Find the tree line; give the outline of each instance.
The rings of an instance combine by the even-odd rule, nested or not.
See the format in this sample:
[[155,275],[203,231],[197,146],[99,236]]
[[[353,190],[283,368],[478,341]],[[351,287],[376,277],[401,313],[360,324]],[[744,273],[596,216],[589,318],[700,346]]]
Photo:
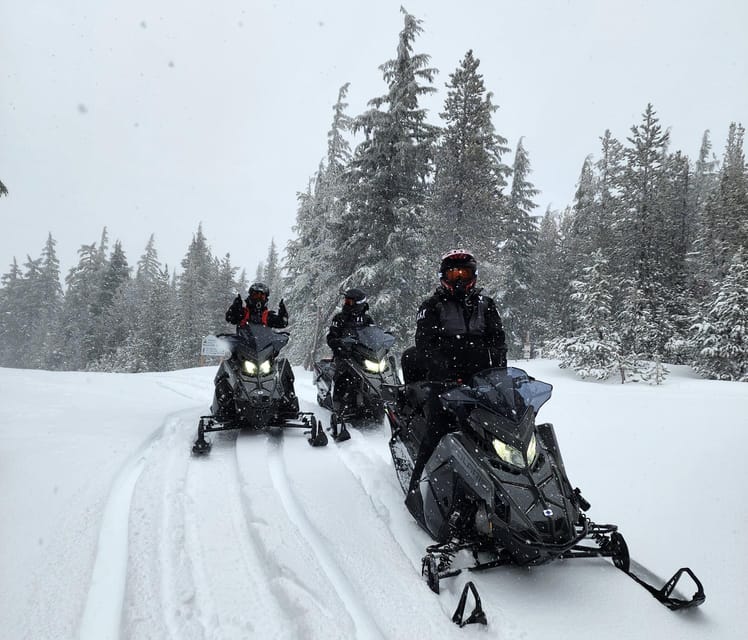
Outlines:
[[[584,377],[658,380],[668,373],[662,362],[692,365],[706,377],[748,380],[748,281],[745,252],[748,247],[748,176],[743,149],[744,127],[731,123],[722,158],[716,157],[707,131],[695,162],[674,149],[651,103],[623,141],[604,131],[598,153],[583,160],[574,201],[562,211],[536,212],[539,191],[531,180],[530,155],[521,138],[511,149],[493,123],[498,108],[479,71],[481,61],[469,50],[449,77],[439,125],[430,122],[422,100],[437,91],[429,55],[413,51],[421,22],[405,11],[395,57],[380,66],[386,90],[355,117],[347,113],[348,84],[342,85],[334,105],[326,154],[299,198],[293,237],[281,258],[273,241],[254,278],[269,281],[275,300],[285,295],[291,315],[289,355],[293,363],[307,365],[321,354],[330,318],[340,305],[340,290],[356,285],[368,291],[373,318],[396,334],[402,349],[412,341],[417,305],[434,287],[439,254],[460,245],[473,250],[479,261],[479,284],[497,301],[507,332],[510,359],[532,354],[552,355]],[[199,228],[176,275],[158,263],[152,238],[133,271],[117,242],[109,252],[107,239],[79,248],[79,264],[66,276],[63,294],[51,235],[39,260],[28,259],[22,271],[14,261],[0,288],[0,365],[60,369],[149,370],[194,366],[201,336],[227,330],[222,318],[232,294],[247,287],[246,274],[211,253]]]

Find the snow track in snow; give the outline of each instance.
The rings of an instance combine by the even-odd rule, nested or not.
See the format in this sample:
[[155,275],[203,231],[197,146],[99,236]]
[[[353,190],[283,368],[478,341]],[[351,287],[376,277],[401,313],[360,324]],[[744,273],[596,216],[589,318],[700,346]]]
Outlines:
[[[269,468],[273,485],[290,520],[303,535],[308,542],[325,574],[331,582],[351,617],[355,627],[356,638],[366,640],[384,637],[365,605],[365,601],[348,580],[345,573],[337,563],[333,554],[328,551],[328,541],[320,534],[307,516],[304,508],[296,498],[288,478],[284,460],[281,454],[282,445],[268,447]],[[315,451],[309,451],[309,455],[314,455]]]
[[79,629],[79,640],[103,640],[119,638],[122,609],[125,589],[128,559],[128,528],[131,500],[135,486],[149,457],[171,420],[167,419],[121,467],[114,480],[104,510],[98,539],[97,550],[87,599]]

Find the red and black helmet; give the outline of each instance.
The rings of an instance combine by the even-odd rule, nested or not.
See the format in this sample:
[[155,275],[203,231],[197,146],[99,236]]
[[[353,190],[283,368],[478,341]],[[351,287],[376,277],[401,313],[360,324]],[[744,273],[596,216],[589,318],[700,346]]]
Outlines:
[[269,297],[270,291],[269,287],[265,284],[261,282],[255,282],[250,287],[248,293],[248,297],[253,306],[266,305]]
[[454,249],[449,251],[442,256],[439,273],[440,283],[445,290],[452,294],[464,294],[468,292],[475,286],[477,278],[477,263],[475,258],[472,253],[464,249]]

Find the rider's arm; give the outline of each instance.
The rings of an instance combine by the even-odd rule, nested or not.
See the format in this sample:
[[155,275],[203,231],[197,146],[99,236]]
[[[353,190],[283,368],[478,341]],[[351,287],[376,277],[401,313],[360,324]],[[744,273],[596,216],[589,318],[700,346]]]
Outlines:
[[429,355],[438,350],[441,344],[441,324],[438,311],[435,306],[429,300],[425,300],[422,304],[418,312],[415,339],[416,349],[425,355]]
[[343,332],[342,324],[337,314],[333,319],[326,338],[328,346],[336,353],[341,347],[340,342]]
[[486,337],[489,349],[494,366],[503,367],[507,367],[507,359],[506,354],[507,350],[505,334],[501,318],[493,300],[489,297],[485,315],[486,321]]
[[274,311],[269,311],[267,321],[267,326],[274,328],[285,328],[288,324],[288,320],[286,317],[280,316]]

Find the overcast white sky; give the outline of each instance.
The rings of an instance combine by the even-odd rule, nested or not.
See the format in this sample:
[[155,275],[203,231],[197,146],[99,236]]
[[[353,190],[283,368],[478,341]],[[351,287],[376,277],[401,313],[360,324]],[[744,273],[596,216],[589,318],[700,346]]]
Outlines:
[[161,260],[177,267],[200,221],[215,254],[227,253],[252,276],[273,237],[281,248],[292,235],[297,192],[304,189],[326,151],[326,139],[339,86],[349,81],[349,115],[362,113],[368,100],[386,91],[378,65],[395,56],[398,33],[403,26],[400,4],[424,23],[414,50],[432,55],[438,93],[430,107],[435,124],[445,96],[444,83],[469,48],[479,57],[486,87],[495,94],[495,126],[513,149],[522,135],[531,159],[540,210],[569,204],[584,156],[598,153],[599,138],[607,127],[622,140],[650,101],[666,127],[671,127],[672,144],[694,158],[704,130],[711,129],[715,152],[721,156],[730,121],[748,122],[748,2],[737,0],[464,0],[459,4],[442,0],[275,0],[213,0],[130,0],[126,2],[28,0],[0,3],[0,177],[11,193],[0,200],[0,273],[5,273],[13,257],[38,256],[50,231],[65,271],[76,262],[79,245],[97,241],[105,224],[112,240],[120,239],[133,266],[153,232]]

